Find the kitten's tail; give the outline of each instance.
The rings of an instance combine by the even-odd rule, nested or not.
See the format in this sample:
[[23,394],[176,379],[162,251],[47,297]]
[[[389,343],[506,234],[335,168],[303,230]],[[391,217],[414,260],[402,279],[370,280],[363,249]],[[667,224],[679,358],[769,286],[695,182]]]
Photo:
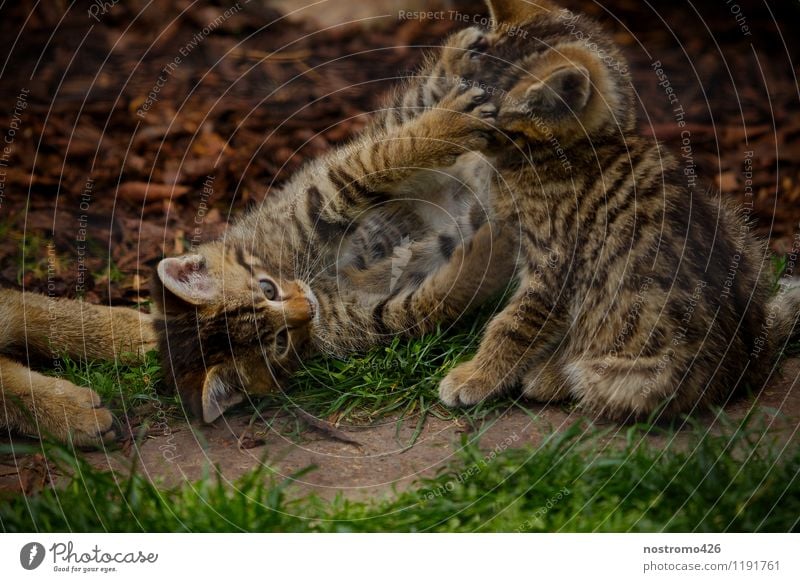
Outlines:
[[773,348],[773,352],[777,354],[785,350],[787,343],[800,338],[800,279],[781,280],[778,292],[770,301],[767,306],[767,319],[764,324],[769,331],[770,339]]

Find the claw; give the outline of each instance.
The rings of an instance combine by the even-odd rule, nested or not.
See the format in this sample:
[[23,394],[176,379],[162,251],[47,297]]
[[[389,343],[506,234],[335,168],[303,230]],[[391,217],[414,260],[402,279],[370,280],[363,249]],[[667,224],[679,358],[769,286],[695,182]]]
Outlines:
[[489,102],[483,106],[476,109],[475,114],[479,117],[483,119],[495,119],[497,112],[497,107]]
[[483,94],[479,96],[474,99],[473,100],[474,105],[481,105],[487,103],[490,98],[489,94],[485,91]]

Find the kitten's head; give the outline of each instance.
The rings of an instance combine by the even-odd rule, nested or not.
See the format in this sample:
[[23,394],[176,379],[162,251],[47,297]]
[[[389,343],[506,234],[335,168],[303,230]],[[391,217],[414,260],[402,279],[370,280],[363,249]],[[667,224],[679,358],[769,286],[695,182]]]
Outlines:
[[247,395],[263,395],[278,391],[308,349],[311,325],[317,311],[316,298],[307,285],[301,281],[285,280],[265,269],[258,260],[219,241],[200,246],[195,253],[162,260],[158,265],[153,287],[153,298],[163,318],[159,324],[159,347],[167,378],[173,382],[183,401],[195,415],[211,423],[228,408],[244,400]]
[[497,126],[510,135],[519,135],[531,142],[551,142],[555,137],[564,148],[576,140],[625,135],[636,127],[636,108],[627,62],[608,32],[590,18],[559,8],[548,2],[519,0],[487,0],[491,15],[491,26],[480,43],[485,47],[479,60],[481,80],[496,91],[499,108]]

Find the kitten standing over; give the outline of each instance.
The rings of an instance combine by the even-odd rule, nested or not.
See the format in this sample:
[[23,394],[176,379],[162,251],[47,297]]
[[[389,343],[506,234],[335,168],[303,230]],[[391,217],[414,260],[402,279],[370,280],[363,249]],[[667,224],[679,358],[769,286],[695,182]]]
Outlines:
[[[620,420],[643,418],[659,410],[667,417],[724,402],[739,388],[759,389],[796,326],[800,305],[800,287],[787,286],[774,297],[770,257],[764,242],[756,239],[735,209],[716,196],[690,188],[676,158],[656,142],[636,134],[633,91],[624,56],[599,24],[543,1],[488,0],[496,30],[485,31],[479,77],[475,81],[498,89],[497,142],[485,149],[498,171],[491,193],[496,220],[520,232],[519,288],[509,304],[490,322],[474,359],[453,369],[440,385],[440,396],[447,405],[470,405],[520,385],[524,395],[545,402],[574,398],[589,412]],[[761,339],[767,314],[773,314],[777,324]],[[528,32],[522,36],[503,33],[511,26]],[[732,284],[727,282],[730,267],[737,265]],[[440,139],[456,139],[444,132]]]

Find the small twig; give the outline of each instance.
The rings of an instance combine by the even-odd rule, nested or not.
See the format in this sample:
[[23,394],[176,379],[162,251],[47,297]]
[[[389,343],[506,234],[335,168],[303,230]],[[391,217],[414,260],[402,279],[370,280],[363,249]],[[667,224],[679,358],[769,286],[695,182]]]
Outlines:
[[294,413],[312,428],[317,430],[323,433],[330,438],[344,443],[353,445],[362,448],[364,444],[351,438],[345,433],[337,428],[332,424],[317,418],[309,413],[301,409],[296,409]]

